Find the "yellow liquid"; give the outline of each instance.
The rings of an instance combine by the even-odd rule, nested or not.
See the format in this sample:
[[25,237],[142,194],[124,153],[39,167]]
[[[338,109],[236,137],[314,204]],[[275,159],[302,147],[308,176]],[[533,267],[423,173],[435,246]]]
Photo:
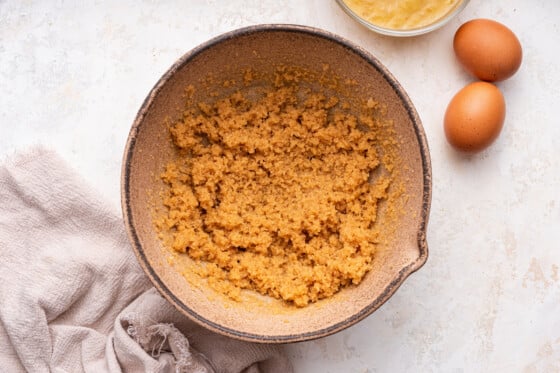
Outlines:
[[347,6],[362,18],[375,25],[386,28],[400,30],[408,30],[423,27],[431,24],[439,20],[457,7],[462,0],[344,0]]

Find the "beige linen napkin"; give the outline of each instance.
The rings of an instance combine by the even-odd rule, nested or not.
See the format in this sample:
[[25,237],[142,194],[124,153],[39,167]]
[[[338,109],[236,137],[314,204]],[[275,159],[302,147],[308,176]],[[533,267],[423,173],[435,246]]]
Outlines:
[[106,204],[73,173],[55,153],[38,147],[29,152],[13,157],[0,166],[0,372],[207,372],[213,369],[218,372],[290,372],[292,367],[279,346],[253,344],[234,340],[212,333],[182,316],[154,290],[138,265],[126,238],[119,210]]

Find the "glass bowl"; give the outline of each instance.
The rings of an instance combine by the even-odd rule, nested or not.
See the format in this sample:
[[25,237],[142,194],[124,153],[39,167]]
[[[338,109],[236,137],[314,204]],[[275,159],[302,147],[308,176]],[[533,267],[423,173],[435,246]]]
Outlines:
[[375,32],[385,35],[399,37],[407,37],[421,35],[435,30],[443,26],[464,9],[470,0],[463,0],[459,2],[448,12],[443,16],[431,23],[421,27],[402,29],[384,27],[371,22],[358,15],[344,0],[336,0],[340,7],[351,17],[362,25]]

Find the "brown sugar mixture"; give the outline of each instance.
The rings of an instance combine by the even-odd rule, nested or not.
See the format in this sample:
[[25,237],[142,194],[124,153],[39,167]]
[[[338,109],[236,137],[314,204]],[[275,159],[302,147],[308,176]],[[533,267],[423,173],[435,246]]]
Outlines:
[[[213,288],[235,299],[239,297],[241,289],[251,289],[301,307],[320,299],[329,297],[350,284],[359,284],[372,265],[378,237],[375,227],[379,200],[386,198],[391,179],[390,173],[374,173],[384,158],[378,152],[381,139],[377,128],[385,125],[383,117],[371,115],[355,116],[337,99],[292,85],[272,88],[257,97],[247,97],[238,92],[212,103],[198,103],[198,108],[186,110],[182,119],[170,126],[171,136],[179,154],[176,160],[168,164],[162,178],[166,185],[164,196],[165,213],[154,221],[161,232],[167,232],[167,245],[177,252],[187,254],[197,263],[196,272],[206,278]],[[367,114],[378,109],[378,104],[370,100],[365,105]]]

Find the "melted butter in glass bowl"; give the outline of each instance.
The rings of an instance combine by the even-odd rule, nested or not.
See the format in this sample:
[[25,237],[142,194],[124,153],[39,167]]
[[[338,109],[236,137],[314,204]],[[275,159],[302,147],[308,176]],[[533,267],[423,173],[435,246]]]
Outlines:
[[374,31],[383,34],[393,36],[413,36],[423,34],[434,30],[444,25],[464,8],[467,4],[469,0],[336,0],[344,11],[361,24]]

